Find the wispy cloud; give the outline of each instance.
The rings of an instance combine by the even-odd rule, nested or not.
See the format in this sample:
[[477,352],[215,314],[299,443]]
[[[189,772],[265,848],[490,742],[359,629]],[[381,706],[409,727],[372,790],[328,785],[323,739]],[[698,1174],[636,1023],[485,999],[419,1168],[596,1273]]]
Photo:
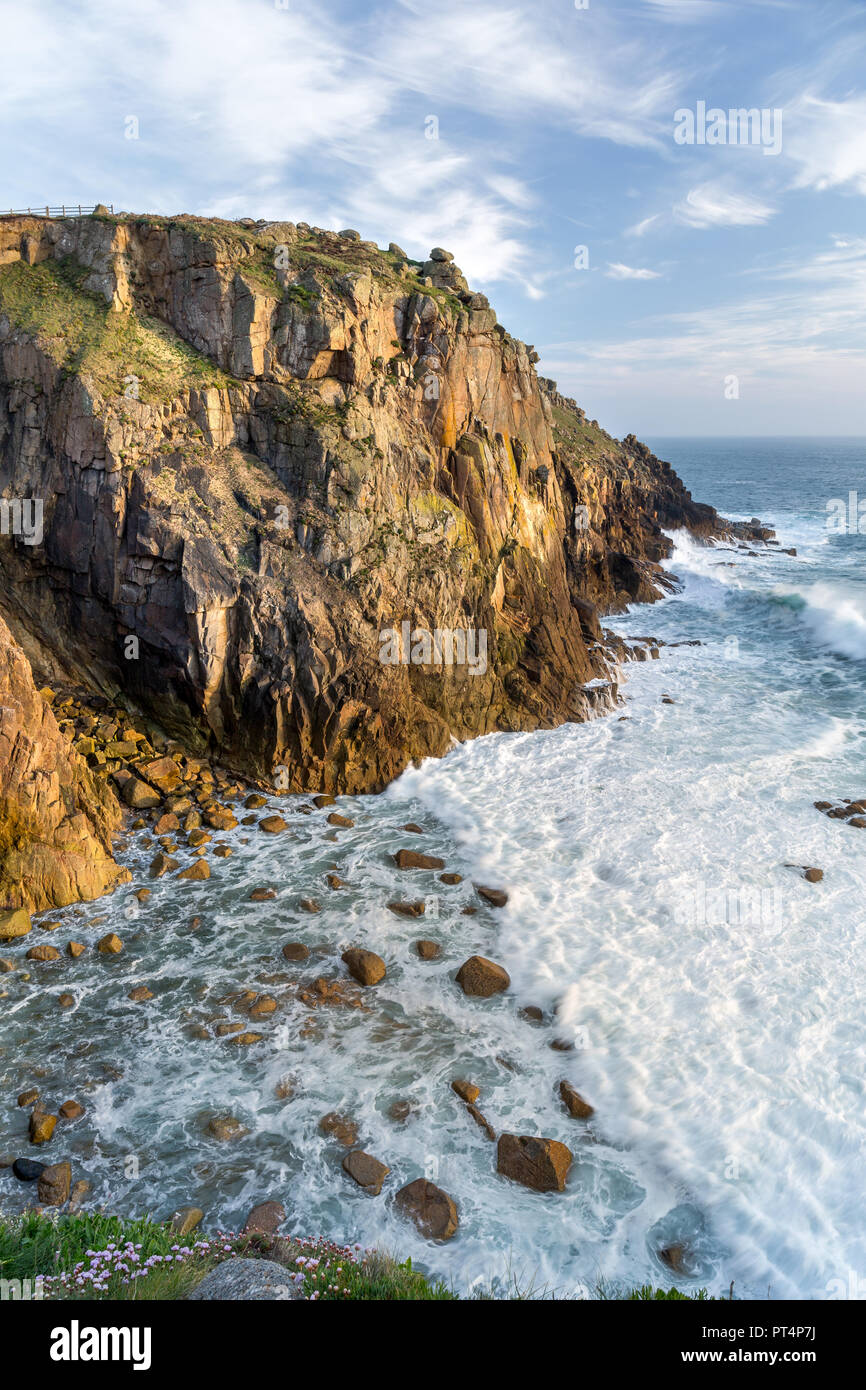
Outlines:
[[660,278],[660,273],[646,268],[634,268],[622,263],[609,263],[607,269],[604,273],[606,277],[618,280],[648,280]]
[[774,215],[775,209],[749,194],[731,191],[718,182],[706,182],[690,190],[684,199],[675,205],[673,210],[674,216],[679,222],[694,228],[753,226],[764,224]]

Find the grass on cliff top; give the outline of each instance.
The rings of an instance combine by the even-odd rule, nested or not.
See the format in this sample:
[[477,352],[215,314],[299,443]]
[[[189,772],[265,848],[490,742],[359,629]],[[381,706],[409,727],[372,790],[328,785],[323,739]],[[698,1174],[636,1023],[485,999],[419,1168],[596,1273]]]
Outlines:
[[70,374],[80,375],[106,397],[124,396],[130,375],[138,378],[138,398],[147,404],[170,401],[186,388],[227,387],[232,380],[207,358],[194,350],[162,322],[130,313],[112,311],[103,299],[81,288],[88,272],[72,260],[27,265],[19,261],[0,267],[0,311],[15,325],[35,337],[57,365]]

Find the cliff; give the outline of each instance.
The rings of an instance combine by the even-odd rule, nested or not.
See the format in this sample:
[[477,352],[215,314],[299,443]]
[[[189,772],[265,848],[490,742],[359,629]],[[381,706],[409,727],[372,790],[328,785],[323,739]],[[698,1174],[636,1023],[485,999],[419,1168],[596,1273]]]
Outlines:
[[[42,668],[104,693],[123,691],[173,736],[242,770],[294,789],[361,791],[381,788],[413,758],[444,753],[452,741],[495,730],[531,729],[588,717],[613,669],[597,615],[658,596],[666,527],[687,526],[702,536],[722,531],[719,517],[693,502],[674,472],[631,437],[617,443],[534,371],[537,354],[502,328],[484,296],[471,293],[449,254],[436,248],[423,266],[359,238],[302,225],[99,215],[80,219],[0,218],[0,496],[42,504],[39,536],[6,513],[0,543],[4,611],[14,634]],[[471,661],[459,660],[467,631]]]

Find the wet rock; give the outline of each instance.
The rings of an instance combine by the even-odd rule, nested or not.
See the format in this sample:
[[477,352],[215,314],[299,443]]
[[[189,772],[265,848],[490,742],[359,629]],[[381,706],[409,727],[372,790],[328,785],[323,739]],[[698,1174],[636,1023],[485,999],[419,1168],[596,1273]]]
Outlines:
[[474,1103],[469,1103],[466,1107],[467,1111],[472,1117],[475,1122],[484,1132],[489,1140],[496,1142],[496,1131],[486,1118]]
[[160,851],[151,862],[149,869],[150,876],[157,879],[166,873],[178,867],[179,861]]
[[309,956],[309,949],[303,944],[299,942],[288,942],[282,948],[282,954],[286,960],[294,963],[306,960]]
[[352,977],[364,986],[372,986],[377,984],[385,977],[386,971],[385,963],[381,957],[370,951],[358,947],[344,952],[341,958],[346,965]]
[[345,984],[339,980],[329,980],[324,977],[317,977],[310,986],[299,991],[299,998],[307,1007],[316,1008],[321,1005],[336,1006],[360,1009],[364,1007],[359,1000],[347,993]]
[[564,1144],[552,1139],[503,1133],[499,1138],[497,1153],[497,1172],[535,1191],[563,1191],[573,1156],[571,1152]]
[[561,1037],[557,1037],[551,1041],[549,1045],[551,1049],[560,1052],[570,1052],[575,1050],[575,1045],[573,1040]]
[[594,1108],[586,1102],[575,1088],[567,1080],[562,1080],[559,1085],[560,1096],[565,1107],[574,1118],[587,1119],[594,1114]]
[[71,1185],[71,1166],[69,1162],[65,1161],[55,1164],[46,1166],[38,1178],[38,1200],[42,1205],[58,1207],[64,1205],[69,1198]]
[[272,997],[266,996],[262,996],[250,1007],[249,1016],[252,1018],[264,1017],[276,1011],[277,1005],[276,1001]]
[[187,1297],[188,1301],[296,1301],[307,1300],[300,1283],[295,1283],[287,1267],[273,1261],[258,1257],[237,1257],[225,1261],[209,1273]]
[[274,814],[264,818],[257,823],[260,830],[270,834],[277,834],[287,829],[287,823],[278,815]]
[[176,876],[179,879],[191,881],[200,881],[210,879],[210,869],[207,861],[203,859],[199,859],[198,861],[184,869]]
[[18,1095],[16,1104],[20,1107],[29,1107],[37,1102],[40,1094],[37,1088],[28,1088]]
[[22,908],[0,911],[0,941],[7,941],[20,938],[28,934],[33,929],[29,913]]
[[127,998],[133,1002],[147,1002],[155,997],[152,992],[146,985],[142,984],[134,987],[128,993]]
[[417,834],[423,834],[424,832],[422,827],[414,823],[407,823],[402,828],[405,832]]
[[261,1234],[274,1235],[285,1220],[286,1214],[283,1206],[279,1201],[269,1200],[254,1206],[248,1214],[243,1229],[244,1234]]
[[389,1108],[388,1113],[389,1117],[396,1123],[404,1123],[409,1119],[413,1112],[414,1107],[410,1101],[401,1099],[393,1102]]
[[29,949],[26,954],[27,959],[39,962],[43,962],[56,960],[60,958],[60,951],[54,947],[49,945],[39,945]]
[[172,812],[166,812],[160,816],[154,825],[153,832],[156,836],[164,835],[171,831],[178,831],[180,828],[180,821],[177,815]]
[[508,894],[502,890],[492,888],[476,884],[476,890],[481,897],[492,906],[499,908],[503,908],[508,902]]
[[58,1004],[63,1008],[71,1008],[75,1002],[74,996],[71,993],[65,992],[58,997]]
[[321,905],[317,900],[310,898],[304,898],[299,901],[299,908],[304,911],[311,913],[317,913],[321,911]]
[[329,888],[335,890],[347,886],[345,882],[335,873],[327,873],[326,880]]
[[148,888],[143,888],[136,891],[133,896],[138,902],[143,903],[147,901],[152,895],[152,890]]
[[188,845],[192,848],[200,848],[210,843],[212,836],[206,831],[202,829],[195,829],[190,832],[187,838]]
[[374,1157],[361,1150],[354,1150],[345,1156],[342,1165],[345,1172],[361,1187],[371,1195],[379,1195],[385,1178],[392,1170]]
[[60,1105],[58,1111],[59,1116],[68,1121],[75,1120],[84,1114],[84,1107],[78,1102],[74,1100],[68,1100]]
[[508,989],[510,985],[510,978],[503,967],[483,957],[473,956],[462,965],[457,973],[456,980],[466,995],[478,997],[490,997]]
[[319,794],[312,798],[313,804],[316,808],[321,809],[328,806],[336,804],[336,797],[329,794]]
[[234,828],[239,824],[229,807],[214,807],[205,812],[203,818],[206,825],[215,830],[224,831]]
[[29,1125],[29,1134],[30,1142],[34,1144],[43,1144],[50,1141],[57,1123],[57,1116],[41,1111],[34,1111],[31,1115]]
[[424,855],[409,850],[401,849],[392,856],[395,863],[400,870],[413,869],[444,869],[445,865],[444,861],[436,857]]
[[12,1167],[13,1174],[22,1182],[29,1182],[38,1180],[46,1166],[36,1161],[23,1158],[14,1160]]
[[349,1117],[338,1112],[328,1112],[319,1122],[319,1129],[321,1133],[333,1139],[343,1147],[352,1148],[358,1143],[358,1131],[355,1122]]
[[274,1093],[277,1098],[281,1100],[291,1099],[294,1096],[295,1090],[294,1080],[290,1077],[283,1077],[276,1085],[274,1089]]
[[455,873],[444,873],[440,875],[440,881],[445,884],[451,886],[459,884],[463,881],[462,875]]
[[451,1081],[451,1089],[466,1103],[474,1103],[481,1095],[480,1087],[469,1081],[461,1079]]
[[659,1259],[676,1274],[687,1274],[687,1249],[681,1244],[672,1244],[658,1251]]
[[243,1031],[244,1027],[243,1023],[238,1021],[227,1022],[222,1022],[217,1024],[214,1031],[216,1036],[221,1037],[236,1034]]
[[260,887],[252,890],[249,896],[251,901],[267,901],[275,899],[277,895],[276,891],[271,888]]
[[353,819],[334,812],[327,817],[327,823],[333,826],[343,828],[352,828],[355,823]]
[[534,1023],[539,1023],[543,1022],[544,1016],[543,1011],[540,1007],[529,1005],[520,1009],[520,1016],[527,1021]]
[[69,956],[73,958],[78,958],[85,952],[86,946],[82,943],[75,941],[70,941],[66,947],[66,951]]
[[185,1206],[174,1212],[167,1223],[174,1234],[181,1237],[185,1236],[198,1227],[204,1216],[204,1211],[194,1206]]
[[416,952],[421,959],[427,961],[438,959],[442,953],[442,948],[440,944],[434,941],[427,939],[419,939],[414,943]]
[[207,1125],[207,1131],[210,1136],[222,1142],[228,1142],[242,1137],[248,1133],[247,1129],[236,1117],[229,1115],[214,1116]]
[[259,1042],[263,1041],[263,1035],[259,1033],[251,1031],[244,1031],[231,1038],[232,1045],[244,1047],[253,1045]]
[[96,948],[99,953],[112,955],[119,954],[123,948],[123,944],[121,940],[115,933],[112,932],[107,934],[97,942]]
[[12,973],[15,969],[15,965],[13,961],[7,958],[0,958],[0,974]]
[[78,1210],[81,1206],[87,1194],[90,1190],[91,1186],[87,1180],[79,1179],[73,1186],[69,1200],[68,1211],[71,1214]]
[[247,796],[243,803],[244,807],[249,810],[259,809],[268,803],[265,796],[255,793]]
[[412,1220],[421,1234],[431,1240],[443,1241],[452,1238],[458,1227],[458,1211],[453,1199],[427,1179],[419,1178],[400,1189],[396,1195],[395,1202],[398,1208]]
[[824,876],[823,870],[813,867],[807,867],[804,871],[804,879],[811,883],[816,883],[822,881]]
[[426,910],[426,903],[422,900],[408,902],[392,901],[387,904],[388,908],[397,915],[409,918],[417,918],[424,914]]
[[216,857],[225,858],[229,857],[232,853],[231,847],[227,845],[219,845],[215,847],[213,852]]

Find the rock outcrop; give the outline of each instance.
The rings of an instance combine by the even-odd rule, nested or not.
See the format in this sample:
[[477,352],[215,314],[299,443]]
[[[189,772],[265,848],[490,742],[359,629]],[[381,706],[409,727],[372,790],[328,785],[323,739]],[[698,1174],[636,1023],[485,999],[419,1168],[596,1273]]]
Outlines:
[[120,808],[109,788],[96,779],[60,729],[49,702],[37,691],[27,658],[0,617],[0,907],[37,911],[97,897],[130,877],[129,871],[118,866],[111,854],[112,833],[120,826]]
[[510,335],[440,247],[423,266],[357,238],[297,225],[102,215],[79,219],[0,219],[0,498],[5,499],[0,549],[4,611],[15,636],[43,667],[103,693],[123,691],[184,744],[287,788],[357,792],[382,788],[414,757],[441,754],[456,740],[496,730],[534,729],[589,717],[614,698],[612,657],[605,647],[598,613],[659,594],[667,527],[684,526],[707,537],[722,527],[713,510],[695,505],[675,474],[632,437],[617,443],[534,371],[537,354]]

